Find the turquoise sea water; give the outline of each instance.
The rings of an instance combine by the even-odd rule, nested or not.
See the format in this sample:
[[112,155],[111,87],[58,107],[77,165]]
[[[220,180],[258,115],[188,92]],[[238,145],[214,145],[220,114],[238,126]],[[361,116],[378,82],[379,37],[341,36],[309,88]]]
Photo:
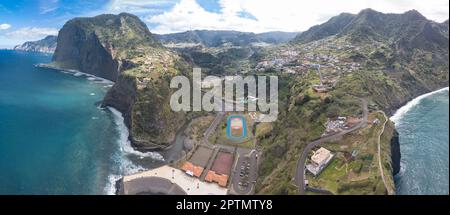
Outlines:
[[431,94],[416,99],[397,112],[391,119],[396,122],[396,127],[400,135],[401,161],[401,171],[395,178],[397,193],[401,195],[418,194],[449,194],[449,93],[448,89]]
[[52,56],[47,55],[8,51],[0,51],[0,194],[86,194],[103,193],[110,173],[114,167],[113,155],[118,149],[117,141],[118,133],[111,114],[97,107],[107,89],[101,84],[89,81],[85,78],[77,77],[52,70],[34,67],[34,64],[49,62]]
[[127,141],[128,133],[123,123],[123,119],[117,111],[99,108],[99,103],[103,98],[111,83],[92,77],[85,76],[80,73],[72,74],[65,74],[59,71],[35,67],[34,64],[50,62],[51,55],[10,51],[0,51],[0,194],[105,194],[114,192],[114,180],[118,179],[122,174],[128,174],[143,168],[134,164],[133,159],[140,161],[147,157],[153,162],[159,158],[157,153],[141,153],[133,150]]
[[[52,56],[48,55],[0,50],[0,194],[105,194],[114,192],[114,181],[124,174],[129,174],[139,170],[162,164],[162,156],[157,153],[141,153],[133,150],[127,141],[128,133],[118,112],[114,110],[103,110],[97,107],[111,83],[104,83],[91,77],[68,74],[49,69],[37,68],[33,64],[50,62]],[[395,177],[398,194],[449,194],[449,115],[448,90],[414,100],[393,117],[400,135],[402,159],[402,171]],[[168,159],[176,159],[178,153],[161,153]],[[180,144],[176,144],[173,150],[177,151]]]

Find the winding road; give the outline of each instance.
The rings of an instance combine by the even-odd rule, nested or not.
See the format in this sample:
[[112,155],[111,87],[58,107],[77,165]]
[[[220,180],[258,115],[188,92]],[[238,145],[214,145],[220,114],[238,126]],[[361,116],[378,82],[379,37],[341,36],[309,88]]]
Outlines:
[[299,194],[304,196],[305,190],[305,171],[306,161],[309,151],[323,143],[343,136],[344,135],[359,129],[363,127],[367,124],[368,112],[368,103],[366,99],[360,98],[362,106],[363,112],[363,117],[362,121],[358,124],[350,128],[335,134],[325,136],[308,144],[303,151],[297,164],[297,168],[295,177],[295,181],[299,189]]

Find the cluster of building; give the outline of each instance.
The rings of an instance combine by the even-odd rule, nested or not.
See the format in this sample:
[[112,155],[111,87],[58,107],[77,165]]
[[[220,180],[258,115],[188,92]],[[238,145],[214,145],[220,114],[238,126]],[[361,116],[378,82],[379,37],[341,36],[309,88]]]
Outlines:
[[284,50],[276,52],[269,58],[258,63],[254,69],[257,72],[261,72],[272,71],[281,73],[302,75],[308,73],[311,69],[315,69],[318,64],[324,69],[324,74],[328,74],[329,83],[323,83],[320,85],[314,86],[313,89],[317,92],[323,93],[332,90],[336,82],[339,78],[341,74],[357,71],[361,68],[361,64],[349,58],[342,58],[336,53],[349,52],[347,53],[357,52],[364,47],[356,46],[334,40],[324,40],[313,42],[301,47],[286,47]]
[[345,117],[339,116],[333,119],[328,118],[326,125],[325,133],[323,134],[324,136],[330,134],[339,132],[343,129],[348,129],[360,122],[360,119],[355,117]]
[[126,195],[158,194],[179,195],[225,195],[228,193],[228,189],[203,181],[201,181],[197,178],[193,178],[181,170],[167,165],[165,165],[158,168],[145,171],[123,177],[119,186],[117,194]]
[[234,154],[223,149],[213,149],[206,146],[199,145],[195,150],[189,158],[181,165],[181,169],[189,176],[198,178],[202,181],[210,182],[215,183],[222,187],[227,187],[229,179],[234,162]]
[[332,86],[321,84],[317,85],[314,85],[312,86],[314,91],[320,93],[324,93],[328,92],[332,89],[334,88],[330,87]]

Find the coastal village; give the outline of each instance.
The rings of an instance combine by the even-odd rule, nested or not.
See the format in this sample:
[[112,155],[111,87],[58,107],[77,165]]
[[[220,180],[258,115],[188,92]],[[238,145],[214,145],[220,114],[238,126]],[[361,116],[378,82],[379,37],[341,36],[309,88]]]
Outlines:
[[[177,194],[200,195],[226,195],[224,194],[248,195],[253,194],[257,176],[257,158],[260,152],[256,151],[255,146],[256,142],[254,137],[250,136],[240,140],[227,140],[227,138],[215,136],[223,134],[226,128],[230,117],[237,116],[220,112],[215,116],[209,115],[194,120],[186,131],[188,136],[184,142],[184,146],[189,152],[185,154],[182,158],[170,164],[154,169],[123,177],[118,193],[127,195],[134,194]],[[232,128],[236,130],[251,129],[244,123]],[[251,120],[251,117],[244,118]],[[246,123],[252,123],[250,120]]]
[[[132,175],[123,177],[119,194],[159,193],[170,194],[212,194],[216,195],[233,194],[249,195],[254,193],[257,176],[258,163],[257,159],[261,152],[258,150],[256,137],[248,137],[247,143],[230,141],[223,137],[223,128],[227,126],[226,113],[220,112],[214,116],[204,117],[200,120],[202,125],[200,129],[188,131],[188,136],[194,133],[195,138],[188,138],[185,142],[185,147],[188,151],[183,158],[169,165]],[[354,72],[360,68],[360,64],[347,59],[342,59],[332,54],[333,50],[337,51],[346,50],[347,52],[356,51],[361,48],[350,45],[339,45],[325,44],[317,44],[313,43],[309,46],[298,48],[287,48],[277,54],[266,60],[259,62],[253,70],[258,73],[272,72],[303,76],[309,72],[317,73],[319,79],[317,84],[312,84],[311,89],[316,93],[325,95],[334,89],[342,74]],[[336,154],[325,147],[318,147],[309,154],[306,165],[305,170],[315,178],[335,159]],[[331,136],[355,128],[362,120],[362,116],[354,115],[328,118],[324,126],[325,130],[321,137]],[[328,54],[322,54],[326,51],[314,52],[310,51],[319,46],[326,49]],[[247,113],[250,125],[253,113]],[[202,87],[210,86],[214,83],[202,83]],[[309,180],[305,179],[306,186]],[[194,121],[193,124],[199,123]]]
[[[25,11],[51,10],[25,16],[18,22],[12,14],[0,26],[7,43],[24,39],[10,36],[26,30],[36,31],[41,28],[54,35],[38,41],[30,41],[5,52],[5,86],[7,114],[6,123],[13,122],[18,124],[6,130],[6,155],[24,151],[28,159],[17,156],[6,156],[4,193],[69,194],[103,193],[125,195],[395,195],[397,191],[414,190],[419,175],[441,182],[441,178],[424,171],[412,171],[424,166],[408,166],[406,174],[404,164],[411,157],[401,155],[400,141],[405,135],[396,118],[408,110],[429,92],[444,87],[448,90],[448,20],[428,19],[429,13],[443,15],[423,8],[434,5],[419,5],[418,10],[427,12],[423,15],[414,9],[401,14],[380,12],[367,8],[354,15],[346,12],[331,17],[339,8],[311,16],[318,25],[310,26],[286,22],[273,26],[257,14],[248,13],[246,5],[229,5],[225,2],[209,5],[199,1],[184,1],[164,5],[113,1],[105,5],[76,8],[66,16],[59,16],[69,9],[54,1],[50,8],[29,8]],[[25,28],[20,23],[48,17],[45,25]],[[247,75],[243,82],[225,85],[225,93],[216,89]],[[21,51],[54,53],[52,57],[28,54]],[[17,12],[17,6],[1,3],[0,7]],[[319,6],[299,15],[311,15],[324,8]],[[198,29],[204,16],[211,18],[202,30]],[[46,120],[51,128],[31,126]],[[289,16],[296,13],[283,7],[279,10]],[[186,17],[199,21],[191,26]],[[97,13],[105,13],[92,17],[78,16]],[[35,166],[50,168],[41,173]],[[206,73],[197,75],[198,67]],[[22,147],[32,142],[36,147]],[[405,190],[397,181],[408,185]],[[39,153],[50,148],[52,153]],[[259,104],[253,110],[250,104]],[[360,5],[349,11],[354,13]],[[276,29],[296,32],[272,31]],[[63,74],[74,75],[66,79]]]
[[[380,150],[363,150],[367,145],[380,147],[382,141],[374,142],[375,132],[369,129],[380,131],[379,140],[384,131],[383,117],[372,112],[379,109],[380,101],[376,101],[366,95],[353,92],[364,89],[362,79],[370,78],[381,83],[386,82],[384,74],[366,73],[368,69],[384,68],[384,60],[377,60],[392,54],[387,44],[376,41],[365,43],[351,42],[351,38],[334,35],[315,40],[299,42],[295,41],[278,45],[264,47],[264,50],[258,50],[254,47],[227,45],[197,49],[184,52],[182,47],[174,43],[166,47],[182,53],[194,61],[193,53],[201,64],[210,61],[222,65],[217,68],[208,64],[204,64],[208,75],[222,75],[217,81],[225,81],[227,75],[275,75],[289,80],[284,93],[288,95],[284,112],[288,117],[284,121],[293,124],[288,128],[292,132],[303,132],[295,129],[304,126],[298,123],[310,123],[303,128],[312,134],[297,135],[276,131],[283,134],[265,142],[258,136],[260,124],[253,122],[254,112],[214,112],[192,118],[184,133],[187,137],[183,142],[183,152],[181,158],[167,162],[164,166],[125,177],[121,180],[118,193],[125,194],[154,193],[215,194],[234,194],[249,195],[261,191],[256,189],[260,184],[275,191],[286,194],[312,192],[313,188],[333,193],[355,192],[336,188],[335,181],[349,181],[379,185],[379,176],[383,177],[384,190],[388,190],[388,182],[384,178],[384,168],[381,164]],[[166,54],[152,56],[138,55],[133,62],[148,67],[147,71],[133,70],[128,72],[137,78],[137,89],[146,90],[149,83],[160,78],[153,70],[174,74],[175,59]],[[292,179],[273,179],[270,174],[279,174],[274,165],[257,157],[268,156],[264,152],[273,145],[272,159],[285,155],[298,163],[286,162],[281,164],[292,172],[284,172],[280,175],[292,177]],[[237,127],[248,131],[244,138],[236,140],[227,136],[229,127]],[[244,104],[258,98],[244,97],[234,99]],[[310,122],[305,122],[288,113],[292,110],[300,116],[308,118]],[[259,169],[261,160],[271,172],[260,173]],[[229,118],[240,116],[243,120],[238,123],[230,123]],[[202,88],[215,85],[214,81],[201,82]],[[361,140],[363,131],[373,139]],[[271,186],[273,181],[282,182],[281,186]],[[296,151],[296,155],[288,155],[288,150]],[[376,160],[372,157],[377,151],[380,157]],[[228,58],[226,62],[210,60]],[[351,139],[346,142],[339,142],[350,137],[358,140]],[[379,172],[371,170],[376,167],[377,160]],[[334,175],[337,171],[341,174],[340,178]],[[222,100],[226,106],[229,101]],[[373,190],[383,191],[380,187]]]
[[312,42],[304,46],[299,46],[275,48],[277,50],[270,53],[269,58],[268,58],[258,63],[255,68],[255,71],[260,72],[273,71],[290,74],[304,74],[308,72],[312,69],[316,70],[319,65],[327,74],[327,77],[323,77],[325,82],[334,82],[333,80],[341,73],[350,73],[357,71],[361,68],[361,63],[357,62],[357,58],[353,56],[340,56],[340,52],[351,53],[358,53],[362,50],[369,48],[352,45],[344,41],[339,41],[338,45],[336,45],[336,41],[326,39],[326,40]]

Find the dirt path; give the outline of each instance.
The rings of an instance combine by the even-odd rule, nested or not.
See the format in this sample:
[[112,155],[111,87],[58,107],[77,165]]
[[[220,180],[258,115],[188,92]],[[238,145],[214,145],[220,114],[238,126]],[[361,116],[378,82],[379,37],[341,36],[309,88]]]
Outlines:
[[341,137],[344,135],[359,129],[363,127],[367,124],[368,112],[368,102],[365,98],[360,98],[363,111],[363,118],[361,122],[357,125],[349,129],[341,131],[339,133],[323,137],[308,144],[303,151],[297,164],[297,168],[295,177],[295,181],[299,189],[299,193],[300,195],[304,195],[305,191],[305,185],[304,181],[305,177],[305,169],[307,156],[310,150],[311,150],[315,147],[320,145],[325,142]]
[[389,195],[393,195],[394,193],[392,189],[387,185],[385,177],[384,172],[382,165],[381,152],[381,137],[384,132],[386,123],[388,122],[388,119],[385,113],[381,111],[377,111],[380,113],[382,113],[385,119],[380,133],[377,140],[378,156],[378,161],[380,173],[383,182],[386,190],[387,190],[388,194]]

